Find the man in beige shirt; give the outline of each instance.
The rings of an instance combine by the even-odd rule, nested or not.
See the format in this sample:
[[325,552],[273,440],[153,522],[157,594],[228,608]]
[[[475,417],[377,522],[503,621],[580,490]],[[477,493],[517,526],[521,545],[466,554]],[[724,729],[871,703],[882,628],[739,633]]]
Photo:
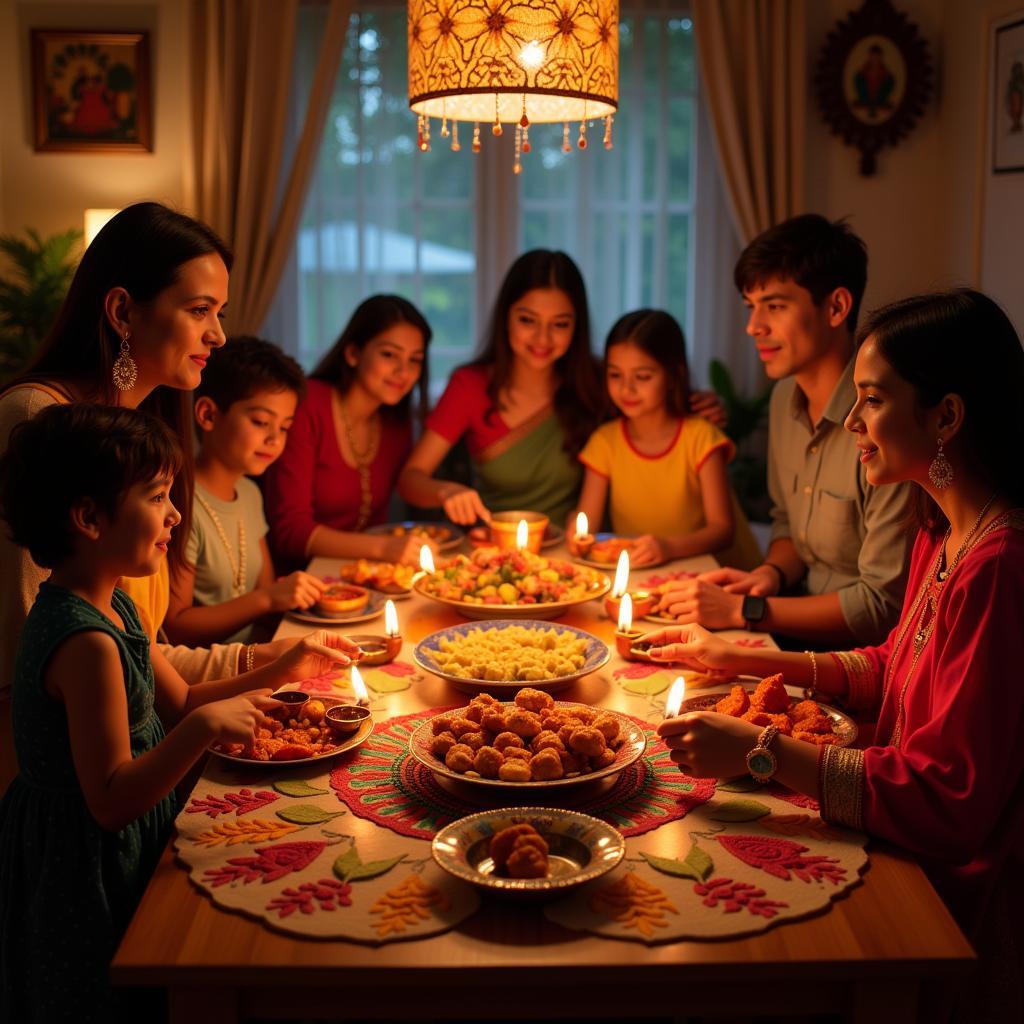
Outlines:
[[896,622],[903,602],[912,532],[906,525],[910,484],[876,488],[868,484],[853,434],[842,425],[856,398],[853,376],[856,322],[866,282],[867,255],[863,242],[842,222],[831,223],[819,215],[801,215],[763,232],[744,250],[736,266],[735,281],[751,313],[747,327],[770,379],[778,381],[770,403],[768,469],[773,525],[767,558],[751,573],[724,568],[676,585],[663,599],[661,607],[684,623],[697,622],[708,628],[748,628],[816,644],[864,645],[881,642]]

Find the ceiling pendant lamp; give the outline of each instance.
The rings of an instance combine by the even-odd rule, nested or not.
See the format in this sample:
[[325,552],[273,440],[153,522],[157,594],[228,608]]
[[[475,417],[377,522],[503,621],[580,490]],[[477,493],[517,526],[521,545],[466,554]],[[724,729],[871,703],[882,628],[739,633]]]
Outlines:
[[418,116],[417,146],[422,152],[430,149],[431,119],[439,120],[441,137],[450,138],[451,149],[459,152],[458,122],[473,123],[472,150],[481,151],[481,124],[490,124],[492,135],[501,135],[505,124],[515,125],[514,173],[521,173],[521,155],[530,152],[529,128],[538,123],[563,123],[562,149],[570,151],[570,123],[578,123],[576,147],[586,149],[588,121],[604,119],[604,148],[611,148],[612,119],[618,104],[618,0],[533,0],[530,4],[508,0],[408,0],[408,82],[410,107]]

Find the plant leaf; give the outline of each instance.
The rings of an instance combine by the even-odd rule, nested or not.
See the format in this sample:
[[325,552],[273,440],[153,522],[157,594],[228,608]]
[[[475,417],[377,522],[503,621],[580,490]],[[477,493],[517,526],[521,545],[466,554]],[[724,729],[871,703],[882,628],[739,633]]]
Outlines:
[[366,863],[361,863],[352,870],[347,876],[348,881],[366,880],[381,876],[389,871],[398,864],[404,860],[405,853],[395,857]]
[[746,793],[758,791],[762,786],[749,776],[740,776],[730,780],[716,782],[716,791],[734,793]]
[[332,868],[335,875],[342,881],[348,881],[352,873],[362,866],[362,862],[354,843],[346,853],[338,857],[335,861]]
[[283,795],[295,798],[327,794],[328,790],[311,786],[303,780],[285,780],[272,783],[274,789]]
[[640,695],[657,695],[668,688],[671,681],[668,675],[664,673],[657,673],[638,679],[625,679],[620,682],[622,689],[629,693]]
[[345,814],[344,810],[332,812],[324,810],[314,805],[299,805],[275,812],[277,817],[289,822],[302,825],[310,825],[319,824]]
[[712,810],[709,816],[712,820],[728,822],[742,822],[756,820],[771,813],[771,808],[764,804],[754,800],[732,800],[724,803]]
[[403,691],[410,688],[411,684],[409,678],[405,676],[398,677],[389,675],[385,673],[371,673],[367,672],[364,678],[367,687],[375,693],[390,693]]
[[656,856],[641,851],[641,855],[650,867],[662,873],[675,877],[686,877],[698,882],[702,880],[693,867],[684,861]]

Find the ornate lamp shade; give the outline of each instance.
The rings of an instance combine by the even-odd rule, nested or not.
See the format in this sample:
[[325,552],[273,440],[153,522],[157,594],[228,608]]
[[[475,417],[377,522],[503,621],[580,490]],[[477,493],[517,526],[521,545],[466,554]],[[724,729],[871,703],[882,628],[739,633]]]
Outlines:
[[512,0],[410,0],[408,23],[408,79],[410,108],[420,117],[420,149],[429,149],[430,118],[441,119],[443,136],[449,136],[448,122],[452,122],[452,148],[458,150],[457,122],[475,122],[473,150],[479,150],[479,123],[491,123],[493,134],[501,134],[501,124],[514,123],[524,153],[529,151],[528,130],[531,123],[564,122],[563,143],[568,146],[568,122],[580,122],[579,147],[586,148],[586,121],[605,118],[605,144],[610,148],[611,119],[618,102],[618,0],[533,0],[529,4]]

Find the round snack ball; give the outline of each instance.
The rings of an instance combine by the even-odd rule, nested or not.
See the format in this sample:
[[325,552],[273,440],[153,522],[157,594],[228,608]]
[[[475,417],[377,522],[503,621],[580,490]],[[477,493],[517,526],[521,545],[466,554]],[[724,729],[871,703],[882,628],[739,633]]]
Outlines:
[[536,781],[546,781],[560,778],[564,775],[561,760],[557,751],[549,748],[534,755],[529,762],[532,779]]
[[464,709],[463,715],[465,718],[478,724],[481,723],[484,710],[482,706],[472,703]]
[[591,725],[597,717],[598,712],[591,708],[583,706],[569,708],[567,712],[570,716],[576,719],[585,725]]
[[475,753],[471,747],[457,742],[447,753],[445,757],[445,764],[451,770],[461,774],[473,769]]
[[537,836],[538,834],[532,826],[524,823],[510,826],[495,833],[490,840],[489,852],[497,872],[504,872],[508,857],[514,848],[516,840],[524,836]]
[[591,762],[592,770],[597,770],[608,766],[615,762],[616,756],[615,752],[611,749],[607,749],[602,752],[592,757]]
[[607,746],[604,735],[598,729],[591,727],[582,727],[575,730],[570,737],[569,747],[573,751],[590,757],[594,757],[606,750]]
[[474,732],[479,730],[479,723],[466,718],[462,716],[452,719],[450,726],[450,731],[457,737],[461,737],[464,733]]
[[520,759],[528,763],[531,759],[533,755],[529,749],[522,747],[507,746],[502,752],[503,756],[507,762],[510,759]]
[[535,713],[517,708],[508,715],[508,729],[522,737],[528,739],[534,737],[543,730],[539,716]]
[[499,779],[510,782],[528,782],[531,778],[531,772],[530,767],[527,761],[519,758],[507,758],[499,769]]
[[522,688],[516,695],[514,701],[517,706],[525,710],[537,713],[554,707],[554,699],[548,694],[534,688]]
[[498,734],[508,731],[507,716],[504,711],[500,708],[489,708],[482,713],[481,724],[486,730]]
[[449,732],[445,731],[435,736],[432,741],[430,746],[430,750],[433,755],[443,760],[451,748],[456,745],[457,741],[455,737]]
[[475,751],[486,745],[486,737],[482,731],[475,731],[473,732],[465,733],[459,737],[459,742],[470,747]]
[[453,716],[442,715],[434,718],[431,723],[431,730],[434,735],[438,735],[442,732],[451,732],[450,726],[453,720]]
[[504,758],[501,752],[492,746],[482,746],[476,753],[474,760],[474,768],[482,777],[492,779],[497,778],[500,767],[504,762]]
[[544,730],[531,740],[531,747],[533,751],[538,752],[547,748],[552,748],[558,751],[565,750],[564,745],[562,741],[555,732],[548,730]]
[[565,747],[569,747],[572,734],[582,726],[577,719],[568,724],[558,728],[557,735]]
[[517,747],[522,748],[524,744],[523,740],[520,736],[513,732],[506,731],[498,734],[494,739],[493,746],[500,751],[504,751],[510,747]]
[[563,774],[566,776],[573,774],[580,774],[588,770],[588,766],[586,762],[586,758],[568,751],[563,750],[558,752],[563,768]]
[[536,845],[521,838],[507,858],[506,871],[509,877],[522,879],[547,877],[549,870],[549,863],[546,850],[542,850]]
[[602,733],[607,743],[611,743],[616,740],[619,734],[620,726],[619,720],[615,717],[607,713],[602,713],[594,720],[593,727]]

